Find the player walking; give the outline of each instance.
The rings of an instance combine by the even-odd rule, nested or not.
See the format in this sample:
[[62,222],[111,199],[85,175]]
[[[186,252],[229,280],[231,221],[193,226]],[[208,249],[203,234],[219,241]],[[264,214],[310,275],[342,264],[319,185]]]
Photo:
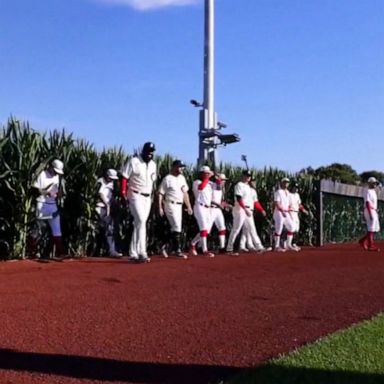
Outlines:
[[[302,214],[308,215],[309,213],[305,208],[303,204],[302,203],[301,198],[298,192],[298,187],[300,186],[296,183],[295,182],[292,186],[290,194],[290,213],[294,226],[293,230],[294,234],[294,236],[299,233],[300,227],[300,223],[299,212],[304,213]],[[299,248],[297,245],[293,244],[293,246]]]
[[120,257],[123,255],[116,251],[115,247],[114,232],[113,217],[111,215],[111,206],[113,202],[114,181],[118,179],[117,171],[113,169],[108,169],[105,175],[97,180],[98,192],[98,200],[96,204],[96,209],[99,219],[99,226],[102,231],[108,245],[108,252],[109,256],[114,257]]
[[192,189],[194,194],[195,201],[193,211],[199,227],[200,233],[196,236],[192,242],[190,251],[193,255],[197,255],[194,243],[198,238],[204,256],[215,257],[214,253],[208,251],[207,243],[207,239],[211,225],[211,214],[212,192],[213,194],[212,185],[210,182],[210,178],[213,174],[209,166],[203,166],[200,168],[199,179],[194,181]]
[[[215,225],[218,231],[219,239],[219,253],[226,253],[225,245],[226,235],[226,228],[225,221],[223,213],[223,209],[228,209],[232,208],[224,199],[224,194],[225,184],[228,179],[226,178],[225,174],[221,174],[215,175],[215,180],[210,182],[212,189],[212,196],[210,216],[210,225],[208,229],[208,233],[210,233],[213,225]],[[200,240],[200,234],[197,234],[191,243],[193,252],[196,253],[195,246]]]
[[252,217],[253,213],[252,194],[250,184],[252,176],[251,172],[248,170],[244,170],[242,173],[242,180],[236,184],[234,192],[235,196],[235,205],[232,211],[233,219],[233,224],[228,240],[227,249],[226,247],[227,252],[235,255],[239,254],[233,250],[235,241],[238,235],[242,229],[246,219]]
[[37,198],[37,206],[36,211],[38,220],[45,217],[53,217],[48,220],[51,230],[54,246],[55,244],[56,256],[61,257],[65,254],[62,238],[60,218],[57,201],[61,194],[61,187],[60,189],[61,182],[60,178],[64,173],[64,163],[56,158],[51,164],[47,170],[43,170],[38,176],[33,186],[38,190],[39,194]]
[[377,194],[375,189],[378,184],[377,178],[373,177],[369,177],[368,182],[368,188],[365,189],[364,194],[364,216],[367,226],[367,234],[363,238],[359,240],[359,244],[366,250],[373,251],[381,251],[374,242],[374,233],[380,231],[380,225],[377,210],[378,203],[377,202]]
[[[255,251],[262,252],[266,252],[271,250],[271,248],[265,248],[262,243],[258,235],[255,224],[253,214],[250,216],[246,216],[241,235],[240,240],[240,250],[244,252]],[[257,191],[256,191],[254,182],[251,180],[250,185],[251,194],[250,192],[250,198],[248,202],[246,202],[246,206],[249,206],[252,212],[255,210],[261,213],[266,218],[266,212],[261,204],[258,199]]]
[[182,252],[181,245],[182,219],[182,214],[183,202],[187,206],[188,214],[192,216],[193,212],[190,202],[188,192],[189,189],[185,178],[183,172],[185,165],[181,160],[175,160],[172,164],[171,173],[164,177],[159,188],[158,199],[159,214],[161,217],[166,216],[171,227],[171,241],[162,246],[162,253],[164,257],[168,257],[168,251],[175,252],[176,256],[186,259],[189,257],[186,254]]
[[134,219],[133,223],[134,227],[130,245],[129,254],[132,261],[150,262],[147,252],[146,231],[146,225],[151,208],[153,185],[157,177],[157,168],[156,164],[153,160],[153,156],[155,149],[155,145],[151,142],[146,142],[144,145],[140,154],[131,158],[123,168],[122,174],[121,195],[129,204],[130,211]]
[[273,214],[275,229],[275,251],[283,252],[286,250],[280,246],[280,239],[284,226],[287,231],[287,250],[299,251],[300,249],[296,246],[292,244],[292,241],[295,227],[291,216],[290,207],[290,193],[288,189],[289,182],[288,178],[284,177],[280,183],[280,187],[274,194],[274,214]]

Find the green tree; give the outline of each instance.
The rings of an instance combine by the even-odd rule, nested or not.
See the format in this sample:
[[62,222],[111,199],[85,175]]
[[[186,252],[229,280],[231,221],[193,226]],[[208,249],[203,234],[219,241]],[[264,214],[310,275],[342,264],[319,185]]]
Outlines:
[[321,179],[332,179],[333,181],[337,181],[342,183],[351,184],[355,184],[359,182],[360,178],[356,171],[348,164],[335,163],[324,167],[320,167],[316,169],[315,174]]

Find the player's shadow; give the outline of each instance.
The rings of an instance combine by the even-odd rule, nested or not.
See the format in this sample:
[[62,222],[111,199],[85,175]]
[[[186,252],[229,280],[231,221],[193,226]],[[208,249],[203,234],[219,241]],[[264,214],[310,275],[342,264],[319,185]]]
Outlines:
[[129,362],[103,358],[72,355],[38,353],[32,352],[25,352],[8,349],[0,349],[0,369],[63,376],[74,378],[93,380],[143,383],[188,384],[197,384],[216,383],[233,375],[239,372],[239,368],[224,366],[215,366],[192,364],[169,364],[161,363]]

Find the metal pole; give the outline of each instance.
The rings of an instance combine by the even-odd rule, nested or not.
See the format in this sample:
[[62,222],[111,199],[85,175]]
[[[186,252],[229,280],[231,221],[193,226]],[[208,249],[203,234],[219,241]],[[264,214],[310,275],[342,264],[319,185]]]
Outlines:
[[[200,131],[207,129],[215,129],[214,94],[214,0],[205,0],[205,17],[204,40],[204,91],[203,110],[201,111],[200,122]],[[214,149],[208,153],[208,146],[202,142],[202,138],[200,136],[199,147],[199,163],[200,165],[208,160],[208,158],[215,163],[216,157],[216,149]]]

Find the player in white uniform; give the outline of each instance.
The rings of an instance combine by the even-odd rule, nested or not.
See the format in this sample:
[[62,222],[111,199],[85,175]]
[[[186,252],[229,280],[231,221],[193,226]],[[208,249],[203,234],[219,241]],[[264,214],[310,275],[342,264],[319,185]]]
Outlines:
[[[293,230],[294,234],[294,235],[298,233],[300,229],[300,223],[299,212],[304,213],[302,214],[308,215],[309,213],[305,208],[303,204],[302,203],[298,190],[299,185],[295,182],[292,186],[290,194],[290,213],[294,226]],[[292,243],[294,247],[296,245]]]
[[208,166],[202,166],[200,169],[199,179],[194,181],[192,189],[193,191],[195,200],[193,209],[195,217],[199,227],[200,232],[192,242],[190,251],[193,255],[197,255],[197,253],[193,241],[199,238],[199,242],[202,249],[203,255],[210,257],[215,257],[214,253],[208,251],[207,244],[207,239],[211,225],[211,215],[212,189],[212,185],[210,182],[210,178],[213,174],[213,173]]
[[193,212],[190,202],[188,192],[189,189],[185,178],[183,172],[185,165],[181,160],[175,160],[172,164],[171,173],[164,177],[158,191],[158,200],[159,214],[161,217],[166,216],[171,228],[171,239],[162,248],[162,253],[164,257],[168,257],[168,251],[174,252],[179,257],[186,259],[188,258],[187,254],[183,253],[181,247],[182,217],[183,202],[187,206],[188,214],[192,216]]
[[235,255],[239,254],[233,250],[235,241],[238,235],[242,229],[246,219],[253,216],[253,205],[251,205],[252,199],[252,194],[250,184],[252,176],[251,172],[248,170],[242,171],[242,180],[235,185],[234,196],[235,194],[235,205],[232,211],[233,219],[233,224],[228,240],[227,249],[226,247],[227,252]]
[[122,173],[121,194],[124,199],[129,202],[129,208],[134,220],[133,224],[134,226],[130,245],[129,254],[132,261],[150,262],[147,252],[146,225],[151,208],[153,185],[157,177],[157,166],[153,159],[153,155],[155,150],[155,145],[147,141],[144,145],[140,155],[132,157],[123,168]]
[[[225,221],[223,213],[223,209],[228,209],[232,207],[224,201],[223,196],[226,181],[228,180],[223,172],[222,174],[215,174],[215,180],[209,182],[212,188],[211,215],[211,221],[210,225],[208,229],[208,233],[210,233],[213,225],[215,225],[218,231],[219,239],[219,253],[225,253],[226,229]],[[198,234],[191,242],[193,252],[196,253],[196,251],[194,248],[200,240],[200,235]]]
[[280,187],[274,194],[274,214],[273,214],[275,229],[275,251],[282,251],[286,250],[280,246],[280,239],[284,226],[287,231],[287,250],[299,251],[300,249],[296,246],[292,244],[292,241],[295,227],[291,216],[290,207],[290,193],[288,189],[289,182],[289,178],[283,178],[280,183]]
[[[240,250],[243,252],[255,251],[262,252],[266,252],[271,250],[271,248],[265,248],[262,243],[258,235],[255,224],[253,215],[251,216],[246,216],[244,224],[242,230],[240,241]],[[248,202],[246,202],[246,206],[250,207],[251,211],[255,210],[259,212],[266,218],[266,212],[259,201],[257,193],[254,182],[250,182],[251,191]]]
[[56,256],[60,257],[65,254],[61,231],[60,216],[58,209],[57,200],[60,196],[60,178],[64,173],[64,166],[61,160],[55,159],[47,170],[43,170],[39,175],[33,185],[39,192],[39,196],[37,198],[37,206],[36,211],[37,215],[37,219],[43,219],[48,218],[48,222],[50,226],[54,244],[56,249]]
[[98,215],[99,219],[99,226],[102,231],[108,245],[108,252],[109,256],[114,257],[120,257],[123,255],[116,251],[114,237],[113,218],[111,215],[111,206],[113,202],[114,181],[118,179],[117,171],[113,169],[108,169],[104,177],[102,177],[97,180],[98,194],[98,200],[96,204],[96,211]]
[[359,244],[366,250],[373,251],[378,251],[380,250],[374,242],[374,233],[380,231],[380,225],[377,210],[378,205],[377,200],[377,194],[375,188],[378,184],[377,178],[373,177],[369,177],[368,182],[368,188],[365,189],[364,194],[364,216],[367,226],[367,234],[363,238],[359,240]]

